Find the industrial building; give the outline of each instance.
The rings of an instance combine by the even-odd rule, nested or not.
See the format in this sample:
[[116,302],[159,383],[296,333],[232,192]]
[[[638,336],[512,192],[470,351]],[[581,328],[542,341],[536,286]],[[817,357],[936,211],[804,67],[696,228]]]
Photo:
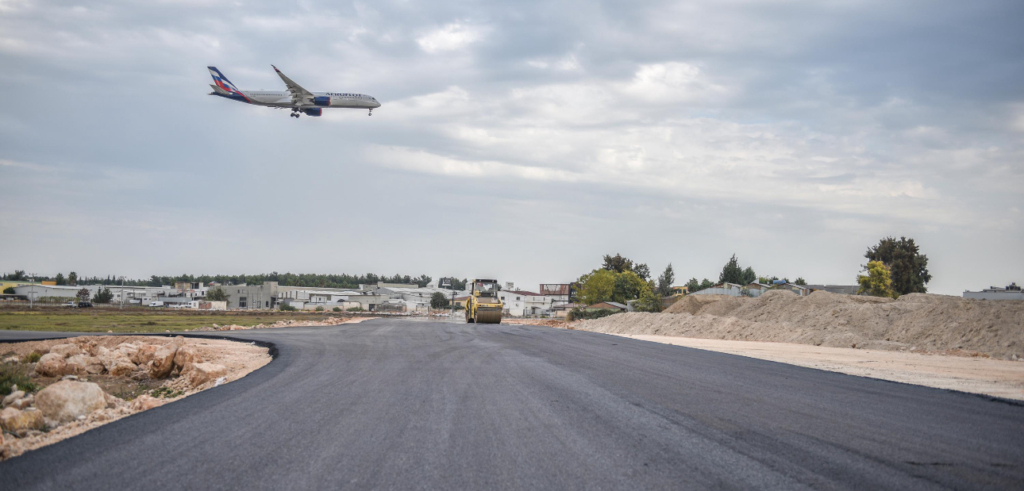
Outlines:
[[992,286],[979,292],[964,291],[963,298],[986,300],[1024,300],[1024,293],[1018,285],[1014,282],[1004,288],[1000,288]]

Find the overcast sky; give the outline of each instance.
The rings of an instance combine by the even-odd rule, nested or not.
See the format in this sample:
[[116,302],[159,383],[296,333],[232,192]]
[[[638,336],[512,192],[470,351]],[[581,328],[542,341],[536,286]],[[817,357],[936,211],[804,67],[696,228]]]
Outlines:
[[[133,1],[60,2],[0,0],[0,271],[126,275],[284,272],[387,273],[496,277],[533,290],[539,282],[567,282],[599,265],[602,254],[619,252],[660,272],[671,261],[679,284],[691,277],[715,279],[732,253],[760,274],[806,278],[810,283],[853,284],[867,247],[886,235],[913,237],[930,260],[931,291],[950,294],[1024,279],[1024,28],[1024,2],[1009,1],[658,1],[374,2]],[[216,66],[241,89],[284,89],[270,63],[308,89],[373,94],[383,105],[370,118],[362,110],[326,110],[322,118],[290,118],[286,112],[210,96],[208,65]]]

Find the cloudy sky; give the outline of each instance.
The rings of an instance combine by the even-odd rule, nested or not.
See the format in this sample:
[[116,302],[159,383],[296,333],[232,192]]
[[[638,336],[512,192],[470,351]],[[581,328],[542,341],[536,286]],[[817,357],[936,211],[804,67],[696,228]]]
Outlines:
[[[376,2],[118,1],[63,2],[0,0],[0,271],[144,276],[181,273],[326,272],[491,276],[523,286],[571,280],[598,265],[603,254],[619,252],[661,271],[671,261],[679,279],[716,277],[731,253],[761,274],[806,278],[811,283],[853,284],[866,248],[886,235],[914,237],[930,260],[933,292],[950,294],[1024,279],[1024,29],[1024,4],[1019,1],[659,1]],[[369,93],[384,104],[372,117],[358,110],[330,110],[321,118],[289,118],[287,112],[210,97],[208,65],[215,65],[242,89],[283,89],[271,62],[308,89]]]

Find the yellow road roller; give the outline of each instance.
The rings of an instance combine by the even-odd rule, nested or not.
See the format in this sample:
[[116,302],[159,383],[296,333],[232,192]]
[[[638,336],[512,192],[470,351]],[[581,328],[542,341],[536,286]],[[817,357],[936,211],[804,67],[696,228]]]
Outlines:
[[497,280],[489,279],[477,279],[472,282],[470,294],[466,304],[465,314],[467,323],[484,323],[497,324],[501,322],[503,307],[502,303],[498,296],[499,287]]

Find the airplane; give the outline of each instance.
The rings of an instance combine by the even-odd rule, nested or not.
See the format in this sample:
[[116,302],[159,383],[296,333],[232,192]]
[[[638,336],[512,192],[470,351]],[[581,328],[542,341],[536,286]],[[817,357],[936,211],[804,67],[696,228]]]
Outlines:
[[375,98],[365,94],[330,92],[311,92],[300,86],[272,65],[287,87],[287,91],[240,90],[231,82],[214,66],[207,66],[215,83],[210,85],[214,91],[209,94],[250,104],[278,108],[292,108],[291,117],[299,118],[301,114],[318,117],[322,115],[323,108],[345,108],[368,109],[371,117],[373,109],[382,106]]

